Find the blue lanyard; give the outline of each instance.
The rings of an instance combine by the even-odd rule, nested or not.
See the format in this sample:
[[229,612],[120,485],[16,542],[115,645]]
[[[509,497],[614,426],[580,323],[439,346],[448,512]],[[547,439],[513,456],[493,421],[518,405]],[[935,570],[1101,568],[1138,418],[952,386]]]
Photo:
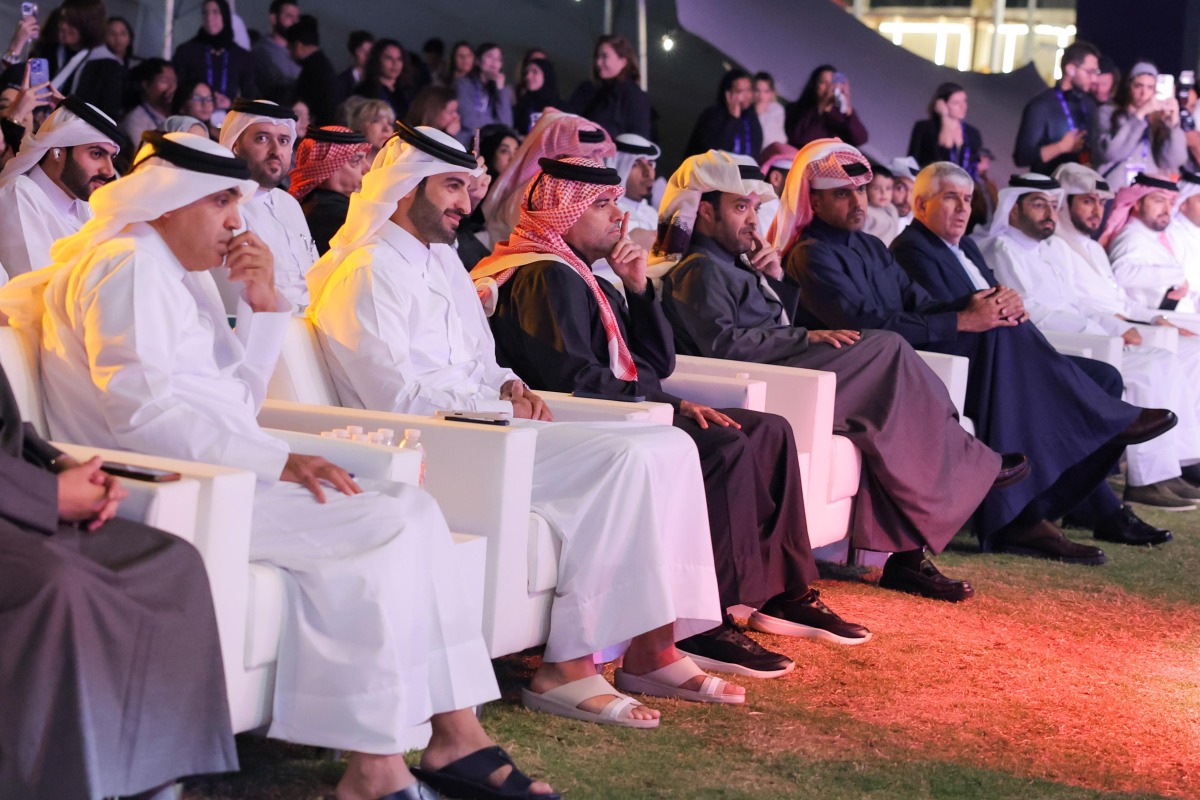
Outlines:
[[743,154],[750,155],[752,143],[751,129],[745,115],[741,119],[743,131],[742,134],[735,134],[734,141],[733,152],[736,154]]
[[1063,93],[1061,89],[1056,89],[1056,94],[1068,123],[1069,129],[1070,131],[1074,131],[1077,129],[1077,125]]
[[229,52],[227,48],[222,51],[222,77],[221,86],[219,90],[215,87],[212,59],[212,52],[211,48],[206,51],[205,57],[206,63],[207,84],[215,91],[220,91],[220,94],[227,95],[228,70],[229,60]]

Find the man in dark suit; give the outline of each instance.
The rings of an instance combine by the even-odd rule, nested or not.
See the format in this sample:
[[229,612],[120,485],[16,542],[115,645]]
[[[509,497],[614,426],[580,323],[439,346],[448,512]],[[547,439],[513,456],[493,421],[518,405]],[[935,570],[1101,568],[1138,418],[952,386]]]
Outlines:
[[209,585],[199,554],[186,542],[147,526],[113,518],[125,491],[115,479],[101,472],[98,456],[81,465],[41,439],[22,419],[6,375],[0,368],[0,688],[0,796],[9,800],[122,796],[152,797],[184,775],[237,770],[238,764],[230,723],[220,648]]
[[[919,216],[896,242],[896,259],[874,238],[858,232],[865,218],[865,194],[861,186],[835,186],[835,173],[847,165],[856,172],[868,163],[857,151],[842,145],[794,167],[788,181],[815,177],[827,189],[806,185],[785,193],[782,215],[800,229],[786,260],[787,277],[801,286],[804,310],[827,327],[869,327],[897,331],[915,347],[969,357],[972,362],[964,413],[975,421],[977,436],[995,450],[1027,453],[1033,465],[1031,477],[1008,490],[988,494],[976,515],[976,529],[984,550],[1047,558],[1078,564],[1103,564],[1103,550],[1070,541],[1051,521],[1078,507],[1099,536],[1119,541],[1153,538],[1103,483],[1126,445],[1158,436],[1174,425],[1174,415],[1164,410],[1143,410],[1113,398],[1070,361],[1058,354],[1027,319],[1019,295],[993,283],[959,245],[969,217],[973,182],[931,180],[941,167],[934,165],[921,172]],[[980,275],[971,279],[964,263],[973,265]]]

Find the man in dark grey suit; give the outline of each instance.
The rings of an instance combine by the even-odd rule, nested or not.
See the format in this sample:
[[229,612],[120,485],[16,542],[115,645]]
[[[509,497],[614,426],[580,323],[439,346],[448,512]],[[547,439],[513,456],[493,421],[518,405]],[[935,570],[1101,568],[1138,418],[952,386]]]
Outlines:
[[21,418],[6,375],[0,368],[0,796],[6,800],[97,799],[119,794],[151,798],[184,775],[237,770],[238,764],[230,723],[218,636],[208,581],[199,554],[186,542],[147,526],[113,518],[125,490],[101,470],[98,457],[80,465],[40,438]]
[[996,481],[1012,482],[1027,469],[1023,458],[1013,457],[1003,466],[1001,457],[960,428],[956,411],[943,385],[901,337],[884,331],[812,330],[792,326],[799,300],[797,288],[784,283],[779,255],[757,232],[757,210],[763,197],[775,194],[756,169],[737,163],[731,155],[712,151],[687,160],[669,183],[660,217],[671,222],[660,230],[658,253],[683,252],[683,258],[663,276],[662,301],[679,353],[832,371],[838,376],[833,430],[853,441],[863,454],[863,470],[852,516],[851,545],[858,548],[893,553],[886,563],[880,585],[945,600],[962,600],[974,594],[969,583],[945,578],[925,555],[925,548],[939,553],[969,518]]

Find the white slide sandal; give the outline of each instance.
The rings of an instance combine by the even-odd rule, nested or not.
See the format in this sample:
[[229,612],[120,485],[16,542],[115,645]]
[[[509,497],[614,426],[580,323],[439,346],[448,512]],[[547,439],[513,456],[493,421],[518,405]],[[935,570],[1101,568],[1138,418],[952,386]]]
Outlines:
[[[648,729],[658,727],[660,719],[636,719],[629,716],[629,710],[644,704],[617,691],[602,675],[597,674],[582,679],[576,680],[542,693],[537,693],[527,688],[522,689],[522,703],[528,709],[581,721],[625,727]],[[580,703],[592,698],[606,695],[617,696],[599,712],[587,711],[578,707]]]
[[[687,700],[693,702],[727,704],[741,704],[745,702],[745,695],[724,695],[724,689],[728,682],[720,678],[709,675],[697,666],[690,657],[685,656],[679,660],[667,666],[643,675],[633,675],[620,669],[616,670],[615,681],[618,688],[625,691],[667,698]],[[706,676],[699,690],[686,689],[681,686],[696,676]]]

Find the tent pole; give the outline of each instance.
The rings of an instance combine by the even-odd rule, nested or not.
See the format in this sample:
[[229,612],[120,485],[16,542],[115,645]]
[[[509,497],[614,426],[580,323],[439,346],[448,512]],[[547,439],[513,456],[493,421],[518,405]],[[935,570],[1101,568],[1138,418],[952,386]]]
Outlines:
[[164,15],[165,13],[164,25],[163,48],[163,58],[169,61],[172,56],[173,47],[172,46],[175,5],[175,0],[165,0]]
[[647,35],[647,25],[646,0],[637,0],[638,49],[640,72],[640,84],[643,91],[648,91]]

